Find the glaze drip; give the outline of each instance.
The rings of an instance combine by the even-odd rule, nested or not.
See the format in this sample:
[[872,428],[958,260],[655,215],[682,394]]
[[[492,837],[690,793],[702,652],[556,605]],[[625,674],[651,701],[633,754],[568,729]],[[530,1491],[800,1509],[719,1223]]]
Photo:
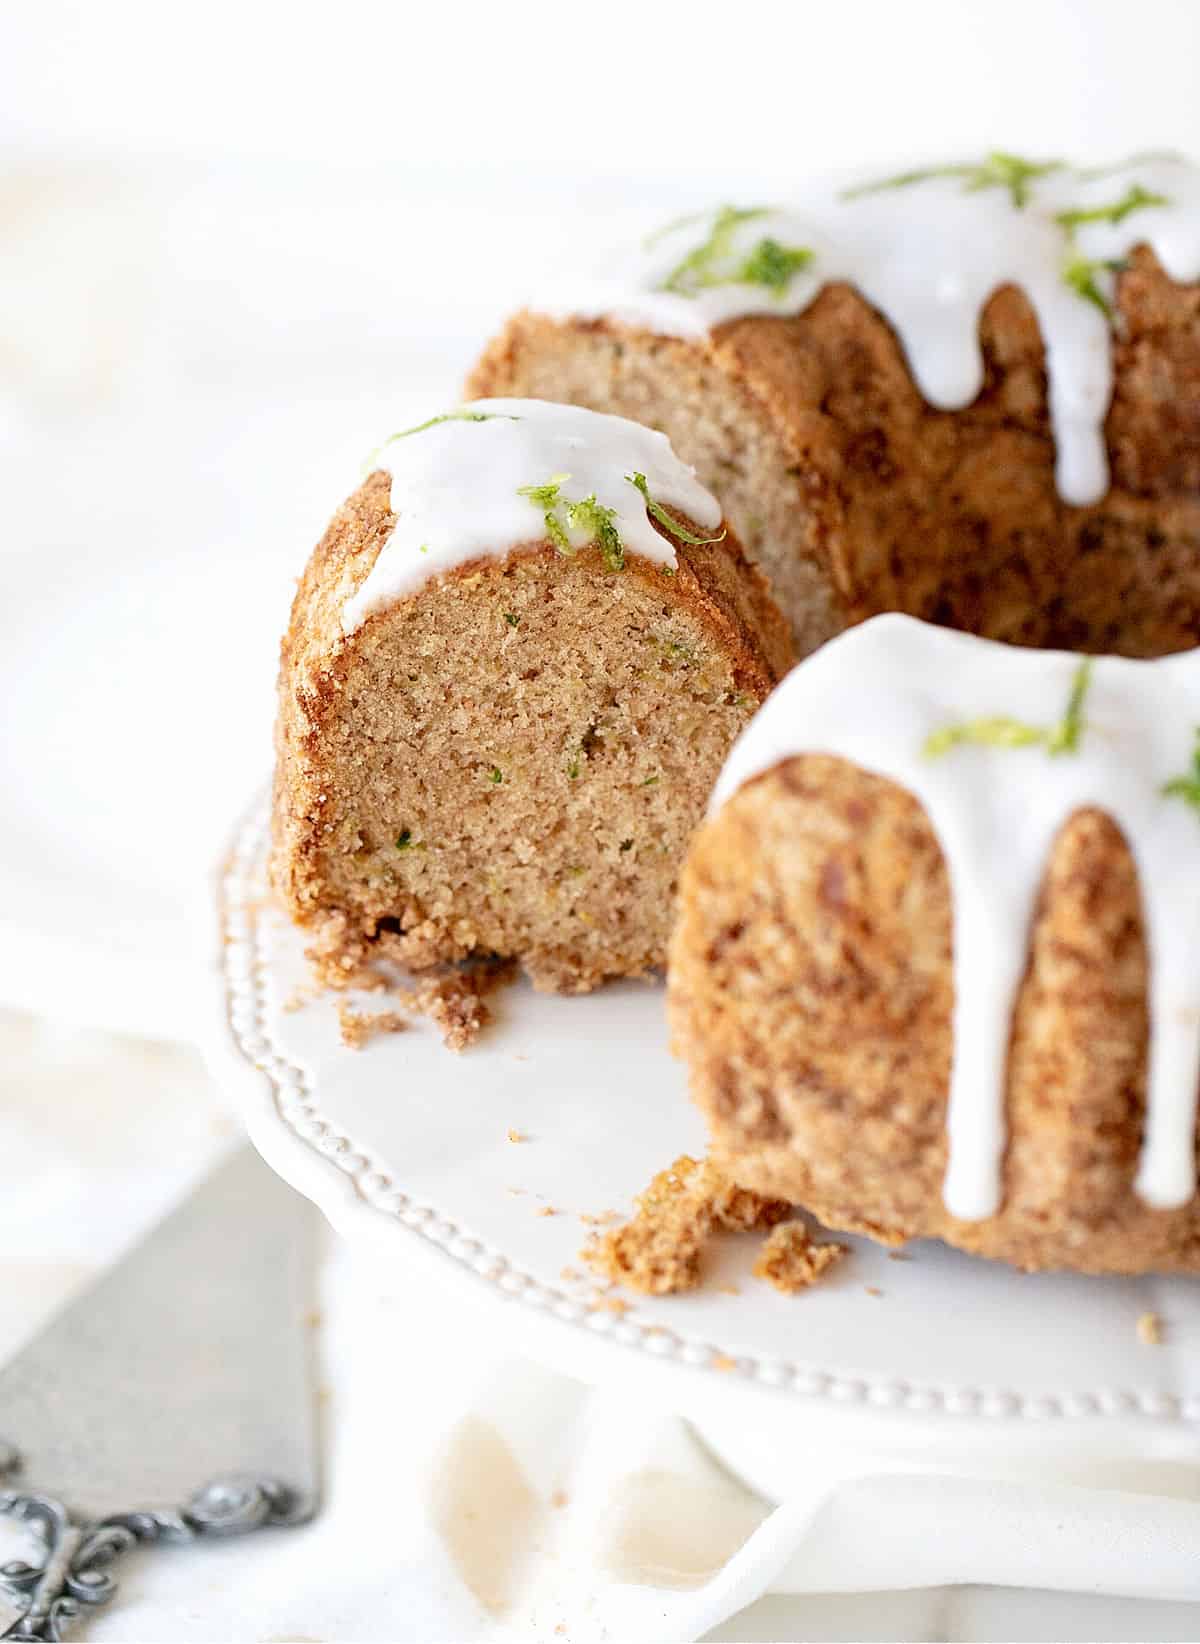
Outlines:
[[1037,315],[1045,344],[1058,487],[1065,502],[1081,505],[1097,502],[1108,488],[1103,426],[1112,391],[1111,308],[1117,271],[1137,244],[1148,245],[1175,281],[1200,279],[1200,170],[1176,156],[1145,156],[1108,168],[1082,170],[1054,161],[993,154],[976,163],[931,167],[838,188],[826,183],[785,209],[728,207],[677,221],[587,288],[536,307],[552,316],[608,317],[631,327],[698,340],[724,321],[750,314],[800,313],[831,282],[848,281],[885,315],[898,334],[917,385],[930,404],[949,411],[970,405],[983,387],[984,369],[978,334],[980,311],[996,289],[1009,283],[1024,289]]
[[[1200,1070],[1200,767],[1195,754],[1200,712],[1200,649],[1152,662],[1096,657],[1080,687],[1081,659],[1074,654],[1014,648],[889,614],[850,630],[810,657],[783,682],[735,744],[713,794],[714,811],[748,780],[798,753],[838,755],[907,789],[924,808],[944,853],[954,904],[954,1050],[947,1118],[948,1162],[943,1192],[947,1210],[965,1220],[982,1220],[999,1209],[1005,1130],[1006,1067],[1013,1009],[1025,970],[1036,899],[1056,835],[1076,811],[1092,806],[1108,814],[1122,831],[1138,870],[1149,957],[1150,1041],[1146,1121],[1136,1186],[1140,1198],[1157,1209],[1181,1206],[1195,1193],[1195,1132]],[[943,739],[947,726],[1001,723],[1030,728],[1028,737]]]
[[[619,570],[628,551],[671,569],[678,563],[673,543],[653,527],[651,513],[670,530],[676,513],[712,533],[721,525],[721,506],[673,451],[666,436],[619,417],[536,400],[485,399],[435,417],[386,441],[367,465],[391,473],[391,506],[398,519],[367,577],[342,607],[342,632],[352,634],[368,615],[418,590],[427,580],[482,557],[497,558],[524,544],[550,539],[564,554],[598,540],[610,570]],[[701,540],[680,526],[674,535],[683,542]]]

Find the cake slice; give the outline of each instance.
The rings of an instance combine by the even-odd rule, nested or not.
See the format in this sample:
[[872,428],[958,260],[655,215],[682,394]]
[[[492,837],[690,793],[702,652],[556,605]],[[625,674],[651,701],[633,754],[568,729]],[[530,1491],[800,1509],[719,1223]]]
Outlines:
[[608,977],[645,973],[664,963],[679,861],[731,743],[791,660],[789,630],[710,496],[661,435],[615,417],[535,401],[493,400],[462,407],[388,440],[368,477],[335,516],[302,576],[281,652],[272,877],[294,919],[312,935],[311,955],[327,983],[355,982],[379,958],[416,971],[481,955],[518,959],[540,989],[584,992]]
[[734,749],[685,863],[668,979],[674,1044],[688,1064],[691,1090],[711,1125],[714,1160],[739,1186],[803,1205],[829,1227],[861,1232],[890,1243],[931,1236],[1020,1267],[1119,1273],[1200,1270],[1200,1201],[1197,1197],[1197,1095],[1200,1066],[1200,651],[1148,662],[1009,648],[896,616],[881,616],[842,635],[792,672]]

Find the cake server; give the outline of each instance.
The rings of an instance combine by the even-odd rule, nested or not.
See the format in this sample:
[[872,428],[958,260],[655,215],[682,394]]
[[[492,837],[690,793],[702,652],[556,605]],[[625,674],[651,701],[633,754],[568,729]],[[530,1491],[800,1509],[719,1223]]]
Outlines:
[[310,1206],[266,1169],[249,1148],[241,1148],[136,1248],[58,1316],[0,1374],[0,1509],[27,1525],[35,1551],[29,1560],[0,1566],[0,1638],[57,1640],[86,1607],[108,1602],[116,1590],[110,1566],[137,1543],[178,1542],[306,1521],[316,1508],[318,1473],[311,1343],[316,1217]]

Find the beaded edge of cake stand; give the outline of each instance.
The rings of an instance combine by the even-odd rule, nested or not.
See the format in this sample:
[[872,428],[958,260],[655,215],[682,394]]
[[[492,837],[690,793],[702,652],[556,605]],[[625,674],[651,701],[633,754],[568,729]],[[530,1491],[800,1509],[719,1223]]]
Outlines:
[[294,1138],[348,1179],[360,1207],[384,1216],[432,1246],[502,1295],[627,1348],[694,1369],[717,1371],[799,1399],[927,1416],[949,1415],[996,1421],[1140,1417],[1200,1426],[1200,1397],[1111,1388],[1032,1395],[988,1387],[922,1384],[881,1377],[848,1377],[806,1364],[730,1351],[657,1325],[642,1326],[607,1312],[599,1312],[519,1268],[500,1251],[467,1233],[434,1206],[419,1202],[397,1185],[393,1177],[322,1114],[315,1084],[275,1041],[268,1011],[267,970],[258,914],[264,892],[270,816],[266,799],[258,800],[241,822],[218,878],[221,970],[226,999],[226,1026],[240,1054],[269,1082],[275,1114]]

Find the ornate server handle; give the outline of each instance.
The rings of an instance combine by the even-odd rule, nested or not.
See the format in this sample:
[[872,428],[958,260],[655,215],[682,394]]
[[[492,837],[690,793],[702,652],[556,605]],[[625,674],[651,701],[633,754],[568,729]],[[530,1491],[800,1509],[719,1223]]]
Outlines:
[[[139,1543],[186,1542],[205,1536],[241,1535],[268,1526],[288,1526],[308,1521],[314,1510],[313,1501],[276,1479],[230,1476],[209,1482],[180,1509],[138,1511],[114,1515],[94,1524],[77,1524],[62,1503],[36,1494],[0,1489],[0,1511],[27,1524],[38,1546],[37,1562],[13,1561],[0,1567],[0,1638],[58,1642],[85,1608],[106,1604],[118,1591],[110,1568],[128,1550]],[[0,1477],[20,1465],[16,1452],[0,1443]]]

